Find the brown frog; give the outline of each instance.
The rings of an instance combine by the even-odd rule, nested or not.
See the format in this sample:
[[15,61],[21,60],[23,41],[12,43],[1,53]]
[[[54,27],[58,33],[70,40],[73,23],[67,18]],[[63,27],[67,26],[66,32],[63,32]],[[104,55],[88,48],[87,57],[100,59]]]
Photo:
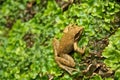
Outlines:
[[55,58],[56,63],[60,66],[59,67],[65,70],[69,73],[71,74],[72,71],[77,69],[74,69],[75,65],[74,59],[69,55],[73,50],[78,52],[82,54],[84,53],[85,48],[79,48],[77,45],[78,40],[79,40],[81,35],[83,31],[83,27],[80,27],[76,25],[70,25],[66,27],[63,32],[64,32],[64,33],[60,41],[58,41],[55,37],[53,40],[53,46],[54,50]]

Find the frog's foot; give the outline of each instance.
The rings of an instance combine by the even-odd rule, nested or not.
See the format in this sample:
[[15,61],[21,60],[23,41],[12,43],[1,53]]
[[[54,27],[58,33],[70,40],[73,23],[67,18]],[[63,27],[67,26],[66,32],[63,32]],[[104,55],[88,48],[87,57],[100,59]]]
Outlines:
[[76,41],[74,44],[74,50],[79,53],[82,54],[84,54],[86,47],[80,48],[78,46]]
[[57,60],[56,61],[60,68],[65,69],[63,70],[67,71],[71,76],[73,71],[78,71],[78,70],[71,67],[69,67],[65,65],[64,65]]
[[72,74],[73,71],[77,71],[79,70],[66,66],[64,66],[64,70],[66,70],[71,76]]

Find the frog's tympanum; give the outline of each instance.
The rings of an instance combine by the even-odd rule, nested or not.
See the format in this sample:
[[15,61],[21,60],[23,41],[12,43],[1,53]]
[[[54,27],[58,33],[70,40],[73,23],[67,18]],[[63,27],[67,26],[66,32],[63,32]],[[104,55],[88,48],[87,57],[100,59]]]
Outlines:
[[58,41],[55,37],[53,40],[53,46],[54,50],[55,58],[56,63],[60,66],[59,67],[65,70],[69,73],[71,74],[72,70],[73,71],[77,69],[74,69],[75,65],[74,59],[69,55],[72,51],[76,51],[82,54],[84,53],[85,48],[79,48],[77,45],[77,43],[80,38],[83,31],[83,27],[80,27],[76,25],[70,25],[66,27],[63,32],[64,32],[64,33],[60,41]]

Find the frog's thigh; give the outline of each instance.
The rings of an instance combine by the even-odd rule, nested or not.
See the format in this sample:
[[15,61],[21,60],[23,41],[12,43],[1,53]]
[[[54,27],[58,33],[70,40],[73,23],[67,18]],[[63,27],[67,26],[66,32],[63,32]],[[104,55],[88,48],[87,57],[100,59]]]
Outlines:
[[58,57],[55,59],[61,63],[61,64],[71,67],[75,67],[75,63],[72,57],[66,54],[62,55],[62,57]]
[[70,74],[72,74],[73,71],[77,71],[77,69],[72,68],[62,64],[60,60],[61,60],[60,57],[56,57],[56,62],[59,66],[61,68],[65,70]]
[[79,48],[76,41],[75,43],[74,41],[74,49],[75,51],[81,53],[79,54],[83,54],[85,50],[85,48]]
[[59,46],[59,42],[55,37],[53,40],[53,47],[55,55],[56,57],[57,55],[57,51]]
[[56,61],[60,68],[61,68],[65,70],[70,74],[72,74],[73,71],[77,71],[77,69],[72,68],[64,65],[60,62],[58,58],[60,57],[56,57],[57,60]]

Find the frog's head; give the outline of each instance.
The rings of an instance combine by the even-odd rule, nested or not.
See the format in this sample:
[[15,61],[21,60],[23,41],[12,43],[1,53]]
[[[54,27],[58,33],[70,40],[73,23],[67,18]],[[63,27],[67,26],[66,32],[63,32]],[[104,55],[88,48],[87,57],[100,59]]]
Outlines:
[[82,34],[84,28],[80,26],[74,25],[73,27],[73,31],[72,31],[74,35],[74,39],[75,41],[79,40]]

